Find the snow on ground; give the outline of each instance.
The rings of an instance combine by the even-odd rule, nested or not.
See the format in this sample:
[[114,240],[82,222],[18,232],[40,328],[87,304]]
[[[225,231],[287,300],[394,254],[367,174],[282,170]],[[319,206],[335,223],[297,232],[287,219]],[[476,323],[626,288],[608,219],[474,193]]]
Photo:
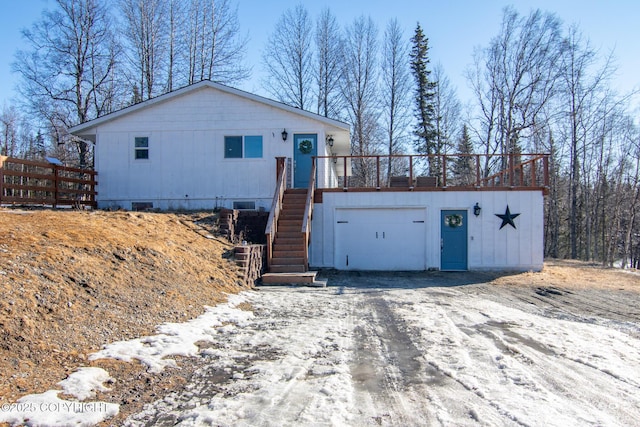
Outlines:
[[227,304],[220,305],[215,308],[206,307],[206,311],[203,315],[184,323],[167,323],[160,325],[157,329],[159,334],[126,341],[119,341],[108,345],[100,351],[92,354],[88,359],[93,360],[105,358],[111,358],[126,361],[137,359],[146,366],[150,372],[159,372],[168,366],[176,366],[175,360],[169,358],[173,356],[197,356],[200,348],[194,343],[212,341],[217,333],[217,328],[228,322],[241,324],[251,317],[252,313],[235,308],[235,306],[243,301],[243,296],[230,296]]
[[[58,384],[63,390],[50,390],[44,393],[24,396],[15,403],[2,405],[0,412],[0,422],[5,422],[15,425],[42,426],[91,426],[117,415],[119,411],[119,404],[100,402],[81,402],[95,396],[95,391],[106,391],[104,383],[110,380],[109,373],[100,368],[82,367]],[[229,321],[241,327],[247,319],[252,317],[252,313],[233,308],[245,299],[240,296],[230,296],[228,304],[220,305],[214,309],[210,308],[201,316],[185,323],[167,323],[157,327],[159,334],[110,344],[100,351],[91,355],[89,359],[112,358],[128,361],[138,359],[152,372],[159,372],[166,366],[176,366],[175,361],[170,356],[197,356],[199,351],[196,342],[210,342],[217,329]],[[76,397],[77,401],[59,399],[60,392]]]
[[[114,357],[125,360],[138,359],[154,372],[174,364],[171,355],[200,356],[206,362],[184,389],[146,406],[144,411],[129,418],[125,425],[316,426],[420,425],[557,426],[637,426],[640,419],[640,325],[636,309],[638,297],[628,302],[627,296],[609,293],[573,295],[572,304],[539,297],[533,288],[510,288],[486,285],[444,286],[421,277],[346,275],[331,279],[327,288],[270,287],[232,297],[228,304],[210,308],[201,316],[186,323],[160,325],[157,335],[111,344],[91,357]],[[0,421],[31,425],[92,425],[117,413],[119,406],[102,402],[75,402],[58,399],[59,390],[20,398],[21,408],[0,412]],[[86,367],[59,384],[66,393],[86,400],[109,379],[106,371]],[[239,303],[250,303],[254,312],[239,309]],[[610,316],[592,314],[591,305]],[[83,412],[62,409],[76,404]],[[48,409],[27,413],[16,410]]]
[[632,322],[615,322],[590,316],[568,320],[549,316],[539,307],[513,303],[507,298],[487,297],[473,290],[477,285],[458,287],[425,287],[413,284],[397,287],[363,281],[360,285],[349,282],[322,289],[275,287],[244,294],[256,312],[239,323],[230,321],[219,327],[201,356],[209,360],[183,392],[173,394],[146,407],[145,411],[127,419],[127,425],[233,426],[328,425],[483,425],[636,426],[640,417],[640,324]]
[[105,402],[83,402],[84,400],[95,396],[95,391],[102,391],[106,389],[103,383],[111,379],[107,372],[99,368],[81,368],[59,383],[65,394],[77,397],[78,401],[65,400],[58,397],[60,390],[50,390],[44,393],[28,395],[21,398],[14,404],[3,404],[0,413],[0,422],[6,422],[14,425],[41,426],[45,427],[54,426],[91,426],[117,415],[119,411],[119,405]]

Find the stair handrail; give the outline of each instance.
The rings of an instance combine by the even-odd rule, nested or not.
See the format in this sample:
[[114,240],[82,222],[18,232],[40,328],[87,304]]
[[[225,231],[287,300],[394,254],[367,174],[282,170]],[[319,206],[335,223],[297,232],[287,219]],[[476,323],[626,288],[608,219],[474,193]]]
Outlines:
[[308,187],[302,226],[301,232],[304,234],[304,262],[305,270],[308,270],[308,249],[310,238],[309,240],[311,229],[311,219],[313,211],[313,204],[316,182],[316,159],[315,156],[312,160],[312,164]]
[[266,240],[267,266],[270,269],[272,261],[274,239],[277,232],[277,224],[282,206],[282,202],[286,186],[286,167],[284,167],[280,170],[270,212],[265,230]]

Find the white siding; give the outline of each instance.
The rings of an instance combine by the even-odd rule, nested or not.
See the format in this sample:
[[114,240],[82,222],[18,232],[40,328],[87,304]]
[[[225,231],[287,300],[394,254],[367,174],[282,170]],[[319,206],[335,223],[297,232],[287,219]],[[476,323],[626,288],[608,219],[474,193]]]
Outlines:
[[[425,268],[430,269],[440,269],[440,210],[468,210],[468,266],[470,270],[494,269],[503,270],[541,270],[543,263],[543,194],[539,191],[475,191],[407,192],[351,192],[323,193],[323,204],[315,204],[310,253],[310,265],[317,267],[338,267],[335,257],[336,251],[336,212],[342,209],[364,208],[373,209],[396,209],[399,216],[412,211],[406,208],[423,208],[426,214]],[[502,221],[496,214],[504,214],[508,204],[512,214],[521,214],[515,219],[516,229],[508,225],[500,229]],[[370,257],[370,269],[383,262],[380,255],[372,253],[364,243],[360,249]],[[477,201],[482,209],[480,216],[474,216],[473,207]],[[406,241],[415,246],[415,239],[408,237]],[[421,247],[414,250],[422,251]]]
[[[275,157],[293,157],[293,133],[313,133],[318,135],[319,155],[326,154],[324,141],[327,132],[336,133],[338,129],[328,129],[324,123],[265,104],[207,87],[202,88],[117,118],[99,125],[96,130],[96,169],[98,173],[98,205],[103,208],[114,206],[131,209],[131,202],[151,202],[159,209],[198,209],[218,207],[231,207],[234,201],[254,201],[257,208],[269,209],[275,185]],[[224,154],[224,136],[260,135],[263,139],[263,157],[259,159],[225,159]],[[149,160],[134,160],[134,139],[137,135],[149,137]],[[284,128],[290,135],[285,143],[280,134]],[[323,172],[318,175],[323,178],[331,175]]]

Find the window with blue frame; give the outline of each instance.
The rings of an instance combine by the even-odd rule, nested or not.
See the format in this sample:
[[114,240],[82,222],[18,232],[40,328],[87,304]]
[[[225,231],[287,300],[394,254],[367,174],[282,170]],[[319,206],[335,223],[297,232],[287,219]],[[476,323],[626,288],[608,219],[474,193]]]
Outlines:
[[225,136],[224,140],[225,158],[263,158],[263,140],[262,136]]

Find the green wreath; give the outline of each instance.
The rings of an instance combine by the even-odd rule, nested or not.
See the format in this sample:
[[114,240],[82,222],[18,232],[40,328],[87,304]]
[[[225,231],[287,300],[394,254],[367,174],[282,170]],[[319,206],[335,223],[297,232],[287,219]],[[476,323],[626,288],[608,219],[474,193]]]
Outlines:
[[446,215],[445,218],[445,224],[450,227],[453,228],[461,227],[463,218],[462,215],[456,214],[452,214],[454,215]]
[[305,139],[300,142],[298,147],[301,153],[306,154],[308,154],[312,152],[313,146],[312,141],[308,139]]

